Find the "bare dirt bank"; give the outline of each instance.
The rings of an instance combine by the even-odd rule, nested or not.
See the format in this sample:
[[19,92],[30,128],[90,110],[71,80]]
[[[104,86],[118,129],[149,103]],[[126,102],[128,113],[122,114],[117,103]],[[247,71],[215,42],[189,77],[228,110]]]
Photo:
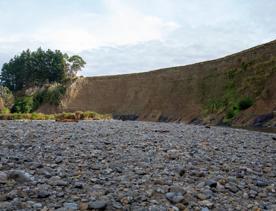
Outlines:
[[273,111],[276,110],[276,41],[271,42],[230,56],[219,59],[180,67],[168,68],[150,72],[135,74],[112,76],[79,78],[67,91],[66,95],[58,108],[49,108],[45,106],[39,109],[43,112],[52,112],[56,110],[63,111],[92,110],[101,113],[111,113],[118,116],[125,115],[133,119],[156,121],[166,121],[207,122],[213,124],[220,124],[237,100],[249,95],[253,100],[253,105],[248,109],[242,111],[231,120],[232,125],[244,125],[255,124],[257,116],[272,114],[272,117],[264,120],[270,124],[275,124]]

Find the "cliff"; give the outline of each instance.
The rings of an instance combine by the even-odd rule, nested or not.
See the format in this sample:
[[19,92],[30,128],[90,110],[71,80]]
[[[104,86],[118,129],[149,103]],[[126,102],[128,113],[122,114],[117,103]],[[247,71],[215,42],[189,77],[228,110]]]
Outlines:
[[[60,105],[56,110],[62,111],[92,110],[101,113],[111,113],[117,117],[125,116],[128,118],[153,121],[164,121],[207,122],[211,124],[230,123],[233,125],[242,125],[255,124],[260,115],[271,115],[276,109],[276,40],[269,43],[262,45],[219,59],[190,65],[157,70],[149,72],[134,74],[111,76],[79,78],[69,87],[65,96]],[[246,98],[252,101],[248,108],[237,109],[240,102]],[[55,110],[44,105],[40,110],[46,112]]]

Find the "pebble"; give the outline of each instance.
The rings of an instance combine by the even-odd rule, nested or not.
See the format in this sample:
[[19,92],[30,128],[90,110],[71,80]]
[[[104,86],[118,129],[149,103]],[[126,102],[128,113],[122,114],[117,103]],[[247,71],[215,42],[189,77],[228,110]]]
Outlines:
[[208,182],[207,180],[205,184],[210,187],[215,188],[217,187],[217,182],[214,180],[208,180]]
[[8,180],[8,174],[4,172],[0,172],[0,184],[5,184]]
[[200,205],[204,207],[213,208],[214,204],[211,202],[207,200],[202,200],[204,201],[199,202]]
[[269,185],[268,182],[267,182],[263,180],[257,180],[256,182],[256,186],[261,187],[265,187]]
[[65,209],[72,210],[73,211],[74,210],[78,210],[79,206],[78,208],[78,204],[74,203],[65,203],[63,204]]
[[180,202],[184,200],[184,195],[183,197],[182,193],[178,192],[169,192],[165,194],[166,197],[170,202],[175,203],[175,204]]
[[40,203],[35,203],[31,206],[35,209],[40,209],[44,206]]
[[239,189],[236,185],[232,183],[229,183],[225,185],[225,188],[229,190],[233,193],[236,193],[240,190]]
[[105,201],[100,200],[96,200],[96,201],[89,202],[88,204],[88,208],[93,209],[105,209],[107,205],[107,202]]
[[46,198],[50,196],[51,195],[49,191],[45,190],[39,190],[37,194],[37,198]]
[[8,173],[8,178],[11,179],[15,180],[18,183],[29,183],[34,181],[33,175],[32,177],[28,172],[27,172],[20,170],[10,170]]
[[[76,123],[65,123],[49,121],[0,121],[0,210],[40,210],[44,211],[55,210],[132,210],[159,211],[178,210],[182,211],[193,210],[201,211],[216,210],[273,210],[275,202],[275,150],[275,141],[271,138],[273,134],[220,127],[212,127],[207,129],[203,126],[187,125],[180,123],[165,123],[118,121],[80,121]],[[31,135],[32,139],[27,138]]]

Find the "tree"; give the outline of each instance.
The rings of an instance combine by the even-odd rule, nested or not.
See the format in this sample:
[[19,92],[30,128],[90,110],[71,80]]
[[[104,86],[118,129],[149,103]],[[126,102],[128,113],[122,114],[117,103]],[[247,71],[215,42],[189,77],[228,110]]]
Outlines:
[[68,71],[69,77],[73,77],[77,75],[77,71],[78,72],[84,67],[86,63],[81,57],[77,55],[74,55],[68,58]]
[[54,82],[61,83],[67,78],[76,76],[77,72],[83,68],[86,63],[80,56],[76,55],[70,57],[58,50],[53,51],[49,49],[50,50],[45,51],[39,48],[35,51],[28,50],[24,51],[19,55],[14,56],[9,62],[3,65],[1,74],[0,81],[2,85],[8,87],[12,91],[17,91],[22,89],[31,87],[36,86],[41,86],[45,84]]

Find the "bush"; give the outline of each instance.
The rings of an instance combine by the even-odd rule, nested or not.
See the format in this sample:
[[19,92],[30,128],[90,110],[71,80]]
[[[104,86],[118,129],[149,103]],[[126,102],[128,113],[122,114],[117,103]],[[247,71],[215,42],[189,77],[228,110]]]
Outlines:
[[231,110],[228,111],[226,115],[227,120],[228,119],[231,119],[235,117],[235,111],[231,109]]
[[1,114],[9,114],[10,112],[9,108],[5,107],[1,110]]
[[57,86],[53,88],[49,88],[45,97],[45,101],[53,105],[59,105],[59,104],[61,100],[61,99],[65,93],[66,90],[64,86],[60,85],[58,86]]
[[55,119],[58,121],[71,120],[77,120],[75,116],[75,113],[70,113],[64,112],[60,114],[57,114]]
[[52,105],[59,105],[60,102],[62,97],[64,96],[66,89],[64,86],[57,84],[58,85],[53,85],[50,87],[41,91],[40,91],[34,95],[34,98],[33,111],[37,109],[42,103],[48,103]]
[[23,97],[16,100],[15,103],[12,108],[12,113],[30,113],[33,109],[34,101],[32,96],[26,96],[28,97]]
[[85,111],[87,112],[83,112],[83,119],[91,119],[96,118],[97,114],[97,113],[89,111]]
[[234,105],[228,109],[225,117],[223,121],[225,123],[230,123],[234,117],[238,115],[240,111],[239,107],[236,105]]
[[252,106],[253,105],[253,101],[250,97],[246,97],[244,98],[241,100],[240,100],[239,104],[239,108],[240,110],[244,110]]

